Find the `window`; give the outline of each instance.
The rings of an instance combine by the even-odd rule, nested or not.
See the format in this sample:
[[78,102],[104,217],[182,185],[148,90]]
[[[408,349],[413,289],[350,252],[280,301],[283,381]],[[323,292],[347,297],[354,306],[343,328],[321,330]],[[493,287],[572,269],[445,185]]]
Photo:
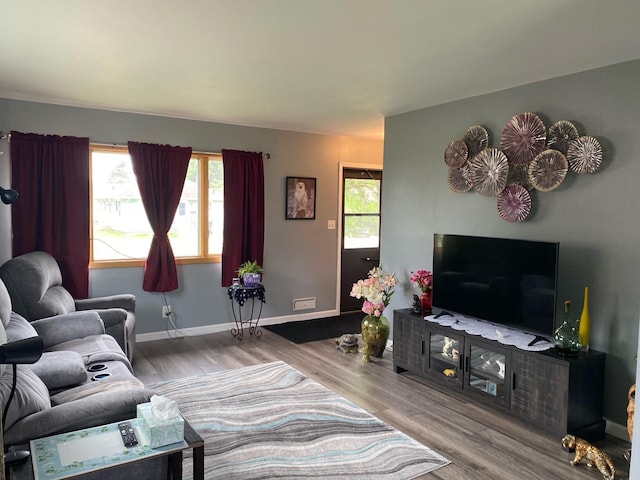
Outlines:
[[[91,192],[92,197],[91,218],[91,267],[142,265],[147,256],[153,234],[144,210],[127,148],[91,145]],[[181,199],[169,235],[174,254],[179,263],[220,261],[222,252],[223,202],[223,167],[221,154],[202,154],[194,152],[191,157]]]
[[381,193],[381,172],[371,171],[349,170],[345,169],[344,178],[343,247],[345,249],[372,248],[379,248]]

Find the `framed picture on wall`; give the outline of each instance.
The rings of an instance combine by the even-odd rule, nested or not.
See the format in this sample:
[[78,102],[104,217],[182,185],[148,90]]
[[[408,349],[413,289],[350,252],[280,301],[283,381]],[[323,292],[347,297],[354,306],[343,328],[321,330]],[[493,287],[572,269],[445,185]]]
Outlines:
[[293,220],[315,220],[316,193],[316,178],[308,177],[294,177],[286,176],[286,195],[285,218]]

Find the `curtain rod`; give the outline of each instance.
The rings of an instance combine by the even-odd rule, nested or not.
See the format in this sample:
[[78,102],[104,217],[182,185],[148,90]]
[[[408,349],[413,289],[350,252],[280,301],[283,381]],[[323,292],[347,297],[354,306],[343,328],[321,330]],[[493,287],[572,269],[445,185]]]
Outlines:
[[[126,147],[126,145],[108,144],[95,142],[91,142],[92,145],[103,147]],[[11,138],[11,134],[0,131],[0,140],[9,139]],[[196,151],[196,153],[208,155],[221,155],[221,152],[212,152]],[[263,158],[267,160],[271,158],[270,153],[263,153]],[[4,152],[0,152],[1,156]]]
[[[93,145],[101,147],[124,148],[126,148],[126,145],[108,144],[96,142],[90,142],[92,146]],[[208,155],[220,155],[223,153],[219,152],[209,152],[197,150],[194,150],[194,153]],[[263,153],[263,158],[269,160],[271,157],[270,153]]]

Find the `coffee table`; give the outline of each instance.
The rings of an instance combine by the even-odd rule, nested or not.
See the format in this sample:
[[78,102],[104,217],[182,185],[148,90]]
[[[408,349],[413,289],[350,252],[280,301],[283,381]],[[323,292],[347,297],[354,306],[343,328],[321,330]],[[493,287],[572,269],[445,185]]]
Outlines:
[[[183,452],[188,449],[193,449],[193,480],[204,480],[204,441],[185,419],[184,426],[184,441],[162,447],[152,449],[146,444],[127,449],[122,445],[117,428],[118,422],[34,440],[28,445],[15,447],[22,450],[27,449],[31,451],[30,459],[20,464],[13,465],[9,470],[9,479],[14,480],[56,480],[74,478],[111,469],[121,469],[125,478],[124,472],[127,464],[138,462],[157,457],[169,457],[171,478],[182,479],[182,468]],[[137,419],[130,419],[135,430],[138,426]],[[120,442],[121,449],[116,445]]]

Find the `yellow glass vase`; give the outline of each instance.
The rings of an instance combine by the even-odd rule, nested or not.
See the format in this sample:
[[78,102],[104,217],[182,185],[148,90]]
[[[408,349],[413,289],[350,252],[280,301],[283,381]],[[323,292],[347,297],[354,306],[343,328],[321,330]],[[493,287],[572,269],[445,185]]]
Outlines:
[[589,351],[590,337],[590,323],[589,300],[589,291],[588,287],[584,287],[584,300],[582,312],[580,317],[579,328],[579,333],[582,345],[582,351]]

